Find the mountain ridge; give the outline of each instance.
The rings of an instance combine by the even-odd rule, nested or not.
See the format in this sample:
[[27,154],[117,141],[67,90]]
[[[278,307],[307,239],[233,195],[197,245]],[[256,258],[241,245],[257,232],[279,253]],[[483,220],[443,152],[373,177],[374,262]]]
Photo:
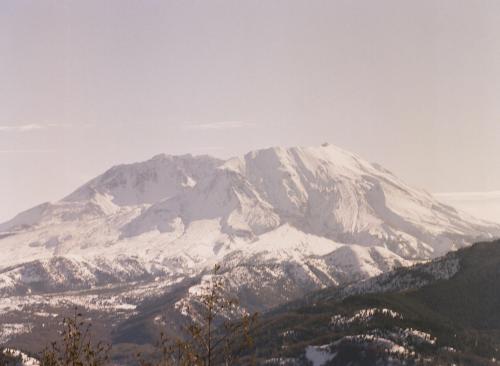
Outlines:
[[[216,263],[221,264],[221,273],[230,283],[230,291],[249,301],[241,305],[255,310],[265,310],[320,288],[341,285],[371,277],[398,267],[429,259],[479,240],[488,239],[500,234],[500,226],[475,219],[435,200],[430,194],[407,185],[381,166],[367,162],[356,155],[331,145],[316,147],[271,148],[250,152],[240,157],[223,160],[206,156],[176,156],[158,155],[145,162],[115,166],[81,186],[60,201],[37,206],[0,225],[0,245],[4,251],[0,261],[0,310],[20,306],[28,313],[45,302],[61,307],[76,303],[107,311],[115,306],[125,309],[120,321],[131,316],[142,301],[162,294],[175,284],[202,275]],[[189,288],[175,302],[181,304],[191,301]],[[100,292],[99,306],[88,291]]]
[[490,242],[481,242],[448,254],[430,262],[396,270],[343,288],[330,288],[312,293],[304,298],[277,308],[264,315],[263,325],[256,335],[261,364],[278,365],[282,362],[292,365],[307,365],[316,352],[322,353],[323,359],[316,365],[354,365],[377,364],[406,365],[420,364],[427,365],[495,365],[499,356],[500,319],[495,311],[499,304],[498,279],[500,256],[500,240]]

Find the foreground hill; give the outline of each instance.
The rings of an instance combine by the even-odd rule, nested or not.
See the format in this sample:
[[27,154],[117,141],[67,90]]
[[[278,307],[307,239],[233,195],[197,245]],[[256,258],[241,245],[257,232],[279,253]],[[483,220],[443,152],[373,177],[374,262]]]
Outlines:
[[500,356],[500,285],[500,241],[476,244],[471,247],[457,251],[433,262],[395,271],[340,289],[328,289],[310,295],[304,300],[297,301],[270,313],[263,319],[262,326],[257,335],[257,350],[262,360],[268,360],[270,365],[307,365],[311,360],[315,366],[326,365],[420,364],[439,365],[493,365]]
[[0,320],[10,342],[33,342],[34,335],[44,334],[66,309],[75,304],[95,312],[106,330],[122,342],[150,342],[153,332],[137,336],[156,326],[158,315],[167,313],[174,323],[181,319],[207,272],[215,263],[219,263],[233,293],[241,299],[242,306],[250,310],[264,311],[318,289],[354,282],[440,255],[479,240],[488,239],[500,234],[500,227],[471,217],[437,201],[429,194],[406,184],[385,169],[332,145],[316,147],[273,148],[251,152],[242,157],[225,160],[204,156],[173,156],[159,155],[145,162],[116,166],[82,186],[59,202],[41,204],[0,225]]

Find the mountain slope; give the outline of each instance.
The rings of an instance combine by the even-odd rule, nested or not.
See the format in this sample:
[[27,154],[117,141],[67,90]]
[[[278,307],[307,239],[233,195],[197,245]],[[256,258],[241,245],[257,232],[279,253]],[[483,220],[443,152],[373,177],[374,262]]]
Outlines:
[[[11,265],[28,258],[39,259],[59,255],[93,256],[92,246],[102,253],[102,248],[115,247],[122,254],[122,243],[138,252],[150,249],[152,239],[161,239],[162,243],[171,242],[189,231],[191,224],[201,226],[199,222],[221,226],[217,229],[225,242],[229,236],[251,240],[286,223],[302,231],[340,243],[384,246],[405,259],[423,259],[436,256],[465,245],[470,239],[499,233],[498,226],[475,219],[438,202],[427,193],[410,187],[376,164],[371,164],[350,153],[329,145],[316,148],[275,148],[257,151],[224,162],[213,158],[185,156],[175,157],[160,155],[146,162],[115,167],[86,184],[60,202],[43,204],[20,214],[10,221],[0,225],[4,238],[3,247],[18,246],[18,242],[24,242],[23,255],[16,258],[12,249],[2,257],[0,265]],[[78,229],[83,221],[91,230]]]
[[[116,166],[87,183],[59,202],[43,204],[20,214],[0,226],[0,318],[7,317],[20,307],[27,314],[37,313],[48,302],[54,308],[62,308],[75,302],[105,313],[117,307],[124,310],[116,324],[140,312],[142,303],[176,288],[175,308],[167,310],[179,315],[204,274],[216,263],[222,264],[222,273],[230,282],[232,291],[244,299],[242,305],[253,310],[265,310],[323,287],[341,285],[366,278],[465,246],[476,240],[500,235],[500,227],[471,217],[437,201],[426,192],[410,187],[386,170],[332,145],[317,147],[273,148],[251,152],[242,157],[225,161],[205,156],[157,156],[145,162]],[[37,323],[40,319],[24,315],[22,321]]]
[[272,312],[263,318],[263,326],[255,337],[261,358],[276,361],[267,363],[272,365],[286,359],[289,364],[305,365],[314,355],[321,354],[324,360],[316,365],[373,364],[444,364],[493,365],[500,355],[500,318],[497,310],[500,302],[498,277],[500,273],[500,241],[486,243],[481,243],[448,255],[434,262],[396,271],[368,280],[370,286],[356,284],[341,290],[335,288],[321,291]]

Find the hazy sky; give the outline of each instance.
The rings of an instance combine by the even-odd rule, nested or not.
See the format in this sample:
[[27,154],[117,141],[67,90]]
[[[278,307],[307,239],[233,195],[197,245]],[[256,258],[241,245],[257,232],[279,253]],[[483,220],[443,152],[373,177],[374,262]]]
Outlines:
[[380,163],[409,182],[431,191],[476,191],[500,189],[500,1],[351,0],[339,1],[231,1],[64,0],[48,1],[1,0],[0,13],[0,222],[20,211],[43,201],[58,199],[114,164],[143,160],[159,153],[207,153],[227,158],[253,149],[277,145],[315,145],[328,141]]

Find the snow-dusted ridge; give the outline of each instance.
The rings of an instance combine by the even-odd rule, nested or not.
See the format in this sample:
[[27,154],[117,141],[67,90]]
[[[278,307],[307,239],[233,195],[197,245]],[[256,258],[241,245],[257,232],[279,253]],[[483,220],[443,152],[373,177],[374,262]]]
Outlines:
[[422,260],[432,258],[482,239],[488,239],[500,234],[500,226],[476,219],[439,202],[426,192],[411,187],[377,164],[369,163],[356,155],[331,145],[316,147],[268,148],[225,161],[207,156],[175,156],[159,155],[145,162],[116,166],[82,186],[59,202],[43,204],[21,213],[9,221],[0,225],[0,296],[25,296],[86,289],[130,282],[151,283],[198,276],[216,263],[220,263],[233,291],[262,296],[262,304],[250,304],[255,308],[272,306],[318,288],[366,278]]

